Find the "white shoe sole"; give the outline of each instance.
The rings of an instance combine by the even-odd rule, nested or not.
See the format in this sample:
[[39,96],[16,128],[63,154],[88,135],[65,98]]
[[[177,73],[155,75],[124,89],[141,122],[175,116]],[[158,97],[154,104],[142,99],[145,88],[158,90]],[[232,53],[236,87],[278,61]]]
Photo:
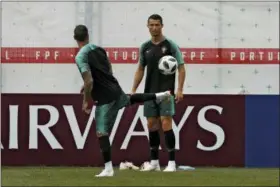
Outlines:
[[163,172],[176,172],[176,170],[163,170]]
[[113,177],[115,175],[106,175],[102,176],[96,175],[94,176],[98,178],[103,177]]

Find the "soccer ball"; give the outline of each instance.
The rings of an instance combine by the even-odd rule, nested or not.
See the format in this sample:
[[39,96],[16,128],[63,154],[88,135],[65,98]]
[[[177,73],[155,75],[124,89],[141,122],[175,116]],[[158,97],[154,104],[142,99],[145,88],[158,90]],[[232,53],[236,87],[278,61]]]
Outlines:
[[167,55],[168,56],[163,56],[159,61],[158,67],[161,73],[165,75],[170,75],[175,73],[177,69],[178,65],[177,61],[173,56]]

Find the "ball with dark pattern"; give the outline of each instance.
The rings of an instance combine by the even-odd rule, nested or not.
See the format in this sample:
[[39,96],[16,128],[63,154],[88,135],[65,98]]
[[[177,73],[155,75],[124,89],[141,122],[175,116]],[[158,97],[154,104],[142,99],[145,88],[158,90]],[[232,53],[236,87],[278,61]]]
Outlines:
[[158,67],[161,73],[165,75],[171,75],[175,73],[177,69],[178,65],[178,63],[176,59],[172,56],[170,55],[166,55],[168,56],[163,56],[159,61]]

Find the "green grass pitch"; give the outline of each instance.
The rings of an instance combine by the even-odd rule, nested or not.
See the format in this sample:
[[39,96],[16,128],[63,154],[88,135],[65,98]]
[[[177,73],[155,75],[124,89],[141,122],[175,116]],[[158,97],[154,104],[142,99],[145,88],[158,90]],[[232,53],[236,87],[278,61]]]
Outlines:
[[154,172],[144,172],[129,170],[120,171],[118,168],[115,168],[115,176],[108,178],[95,178],[94,175],[99,173],[102,168],[84,167],[2,167],[2,186],[279,186],[279,168],[271,169],[267,168],[261,169],[231,168],[196,168],[196,170],[190,171],[179,171],[174,173]]

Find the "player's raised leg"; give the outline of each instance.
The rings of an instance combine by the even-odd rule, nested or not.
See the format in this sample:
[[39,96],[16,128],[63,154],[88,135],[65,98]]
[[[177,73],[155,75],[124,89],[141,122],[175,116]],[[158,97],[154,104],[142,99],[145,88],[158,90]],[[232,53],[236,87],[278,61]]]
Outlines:
[[154,100],[158,103],[159,103],[165,100],[170,100],[168,99],[172,96],[171,95],[170,91],[164,91],[166,92],[152,93],[137,93],[130,96],[130,104],[140,103],[143,102],[147,101]]

